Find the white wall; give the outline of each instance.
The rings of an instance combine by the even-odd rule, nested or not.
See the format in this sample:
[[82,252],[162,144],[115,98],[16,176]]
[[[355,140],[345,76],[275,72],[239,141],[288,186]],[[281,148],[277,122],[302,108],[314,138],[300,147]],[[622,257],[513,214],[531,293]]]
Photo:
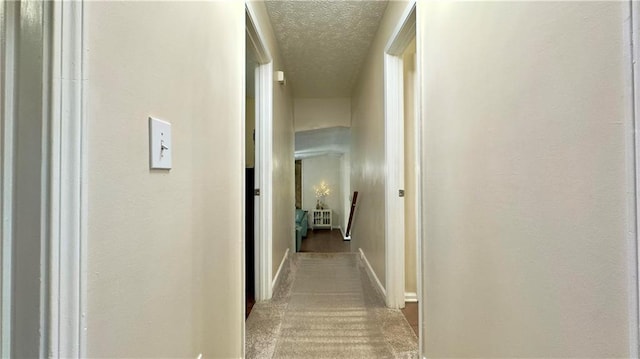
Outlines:
[[635,288],[629,285],[636,270],[628,266],[628,256],[635,254],[626,241],[627,216],[625,128],[629,122],[630,74],[629,43],[623,39],[627,30],[629,2],[420,2],[418,23],[423,37],[421,43],[423,130],[424,220],[426,252],[424,284],[427,296],[424,306],[426,357],[629,357],[631,347],[637,350],[637,337],[630,338],[630,329],[638,326],[633,312]]
[[319,186],[324,181],[330,189],[331,193],[323,202],[332,210],[332,226],[335,228],[341,227],[343,222],[342,220],[344,212],[342,197],[343,193],[342,186],[342,165],[341,167],[342,156],[332,154],[307,158],[302,160],[302,173],[303,209],[309,211],[316,208],[316,200],[314,188]]
[[357,208],[352,231],[352,247],[362,249],[380,281],[385,284],[385,215],[385,201],[384,196],[385,176],[384,128],[383,56],[386,44],[407,5],[407,1],[390,1],[366,60],[363,65],[352,96],[351,179],[351,191],[359,191]]
[[351,123],[351,98],[296,98],[294,101],[295,127],[295,132],[334,127],[350,127]]
[[[272,268],[272,275],[275,276],[288,247],[291,253],[295,252],[295,190],[294,145],[293,101],[290,87],[281,85],[274,80],[273,95],[273,151],[272,156],[273,170],[272,174],[273,192]],[[250,4],[257,19],[258,25],[265,36],[266,44],[272,57],[274,71],[284,70],[284,65],[280,55],[275,36],[263,1],[251,1]]]
[[[84,6],[84,23],[86,34],[86,102],[88,154],[87,313],[87,357],[197,357],[201,352],[205,358],[240,357],[243,319],[242,257],[244,155],[242,141],[244,136],[242,116],[243,105],[245,13],[243,2],[87,2]],[[173,137],[173,169],[169,171],[148,170],[148,119],[150,115],[172,122]]]

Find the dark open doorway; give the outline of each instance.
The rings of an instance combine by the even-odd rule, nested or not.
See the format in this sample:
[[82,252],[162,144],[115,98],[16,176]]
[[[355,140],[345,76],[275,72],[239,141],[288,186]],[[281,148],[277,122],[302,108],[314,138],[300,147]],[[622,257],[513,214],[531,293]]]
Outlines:
[[245,201],[245,291],[246,313],[245,318],[248,317],[256,301],[256,294],[255,285],[256,281],[255,254],[255,191],[256,185],[255,181],[256,169],[256,140],[255,136],[256,122],[256,102],[255,98],[256,88],[256,79],[255,72],[258,65],[257,55],[248,37],[246,38],[246,49],[245,76],[246,80],[245,89]]
[[246,180],[245,207],[246,212],[245,219],[245,236],[246,240],[245,245],[245,286],[246,308],[246,314],[245,318],[248,317],[255,302],[255,257],[254,234],[254,180],[255,168],[246,168],[245,171]]

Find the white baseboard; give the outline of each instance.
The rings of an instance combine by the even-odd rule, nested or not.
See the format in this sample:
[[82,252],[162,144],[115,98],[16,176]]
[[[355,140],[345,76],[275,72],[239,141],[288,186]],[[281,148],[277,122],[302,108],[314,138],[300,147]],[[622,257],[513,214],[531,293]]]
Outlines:
[[282,268],[288,259],[289,255],[289,248],[286,249],[288,250],[286,250],[282,260],[276,273],[273,279],[272,284],[272,292],[275,287],[280,276]]
[[417,293],[413,292],[405,292],[405,302],[418,302]]
[[342,237],[343,237],[343,241],[350,241],[351,239],[351,237],[350,236],[346,236],[344,231],[342,227],[341,226],[339,227]]
[[384,287],[377,276],[374,271],[361,248],[359,248],[359,251],[362,259],[365,264],[367,271],[371,278],[373,278],[377,286],[378,291],[381,293],[384,298],[386,298],[386,291]]

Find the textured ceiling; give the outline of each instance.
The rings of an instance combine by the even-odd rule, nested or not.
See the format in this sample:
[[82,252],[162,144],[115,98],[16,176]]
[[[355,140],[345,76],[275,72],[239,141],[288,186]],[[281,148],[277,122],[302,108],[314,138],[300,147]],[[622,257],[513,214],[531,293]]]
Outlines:
[[387,1],[356,1],[324,0],[308,1],[268,0],[266,5],[284,62],[286,82],[293,87],[294,97],[349,97],[360,68],[367,54],[387,5]]

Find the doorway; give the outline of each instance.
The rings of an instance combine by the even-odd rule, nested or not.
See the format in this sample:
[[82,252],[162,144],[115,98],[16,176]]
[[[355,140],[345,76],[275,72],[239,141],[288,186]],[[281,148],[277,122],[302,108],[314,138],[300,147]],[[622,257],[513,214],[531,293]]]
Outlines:
[[[245,187],[246,191],[245,208],[245,221],[254,223],[252,228],[250,223],[245,223],[245,243],[244,264],[245,274],[244,281],[252,281],[253,285],[245,283],[246,292],[252,291],[256,302],[270,299],[272,294],[272,162],[272,114],[273,70],[272,59],[249,2],[245,7],[247,70],[250,74],[246,75],[245,92],[246,107],[251,109],[245,108],[245,121],[249,123],[245,129],[245,149],[248,158],[253,153],[253,167],[245,166]],[[253,212],[248,214],[251,205],[253,205]],[[254,120],[246,119],[247,115]],[[254,127],[253,132],[250,127]]]
[[404,286],[405,306],[403,312],[416,335],[418,335],[418,309],[417,286],[417,241],[420,222],[417,216],[417,204],[419,191],[418,180],[418,167],[416,167],[418,134],[416,126],[417,108],[416,49],[416,41],[414,37],[402,55],[403,61],[403,92],[404,114],[404,187],[405,191],[404,200],[405,217],[404,222],[405,233],[404,250],[404,257],[405,279]]
[[421,214],[420,169],[419,165],[421,156],[420,131],[419,95],[416,42],[416,3],[412,2],[403,15],[387,46],[384,57],[385,85],[385,153],[387,160],[387,174],[385,190],[386,204],[385,208],[386,276],[386,296],[387,306],[393,308],[404,308],[409,304],[405,311],[408,320],[418,337],[420,318],[419,303],[421,299],[421,239]]
[[245,162],[245,301],[246,307],[245,318],[248,317],[255,302],[255,290],[256,284],[255,267],[255,228],[256,212],[255,203],[255,159],[256,157],[255,142],[256,126],[255,75],[258,64],[257,56],[255,48],[251,44],[251,40],[247,33],[245,45]]
[[[301,242],[297,249],[298,252],[307,253],[324,253],[351,252],[351,241],[345,240],[343,233],[345,229],[344,216],[345,211],[343,199],[346,195],[348,184],[344,182],[343,163],[347,153],[338,153],[322,152],[301,159],[302,174],[301,179],[302,203],[303,213],[297,210],[296,226],[300,228],[301,236]],[[298,133],[296,146],[300,147],[304,142],[303,136]],[[309,137],[309,132],[325,133],[330,130],[305,131]],[[324,144],[332,142],[319,140],[318,143]],[[302,221],[298,221],[298,217],[302,217]]]
[[0,2],[0,194],[2,205],[0,209],[0,227],[2,275],[1,280],[2,294],[0,351],[3,357],[81,357],[85,346],[85,335],[81,328],[85,326],[85,263],[82,250],[85,246],[83,235],[86,229],[86,181],[83,131],[85,120],[82,110],[83,98],[83,57],[82,4],[77,2],[10,2]]
[[296,204],[296,252],[351,252],[350,238],[345,235],[351,203],[350,164],[351,129],[346,126],[339,126],[308,129],[310,120],[325,108],[317,104],[335,109],[336,117],[345,122],[351,121],[350,100],[340,99],[315,99],[311,101],[304,99],[296,99],[296,119],[300,121],[299,127],[295,134],[296,196],[300,202]]

